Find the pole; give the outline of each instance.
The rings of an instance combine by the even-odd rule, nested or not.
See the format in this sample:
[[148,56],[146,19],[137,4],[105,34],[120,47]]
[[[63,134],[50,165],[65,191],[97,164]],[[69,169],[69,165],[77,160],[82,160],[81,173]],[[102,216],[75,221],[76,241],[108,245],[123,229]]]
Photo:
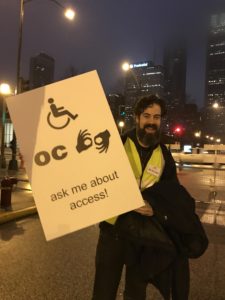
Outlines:
[[[24,9],[24,0],[20,0],[20,10],[19,29],[18,45],[17,54],[17,73],[16,77],[17,85],[17,93],[18,95],[21,91],[21,78],[20,74],[21,70],[21,57],[22,43],[23,29]],[[11,143],[12,157],[12,158],[9,162],[8,170],[18,170],[18,163],[16,158],[17,146],[17,141],[14,129],[13,131],[13,139]]]
[[17,54],[17,89],[17,93],[18,95],[21,91],[21,79],[20,75],[21,71],[21,58],[22,44],[23,32],[23,28],[24,10],[24,0],[20,0],[20,12],[19,29],[18,45]]
[[2,111],[2,128],[1,145],[1,168],[6,168],[5,150],[5,115],[6,111],[5,100],[3,96]]
[[66,8],[60,3],[56,0],[49,0],[53,2],[60,7],[64,9]]
[[213,163],[214,167],[214,180],[213,178],[214,187],[216,184],[216,175],[217,161],[217,146],[218,145],[214,144],[214,152],[215,150],[214,155],[214,165]]

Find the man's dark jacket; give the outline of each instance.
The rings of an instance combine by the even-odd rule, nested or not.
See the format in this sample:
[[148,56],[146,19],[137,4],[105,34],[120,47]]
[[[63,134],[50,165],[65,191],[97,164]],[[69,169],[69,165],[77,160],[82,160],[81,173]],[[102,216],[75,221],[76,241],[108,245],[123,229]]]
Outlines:
[[[203,254],[208,245],[208,240],[198,217],[195,213],[195,201],[182,185],[179,182],[176,173],[176,166],[171,154],[164,144],[160,144],[165,162],[165,167],[159,182],[141,192],[144,199],[152,206],[154,213],[154,217],[146,217],[134,212],[130,212],[123,215],[118,218],[116,225],[118,229],[130,243],[132,251],[129,257],[137,256],[132,260],[138,262],[143,270],[143,274],[159,288],[168,283],[168,277],[171,277],[171,285],[173,285],[173,299],[183,300],[188,299],[189,277],[188,258],[196,258]],[[123,143],[129,137],[134,142],[139,153],[141,148],[137,140],[135,129],[123,137]],[[146,164],[151,156],[154,149],[149,149],[149,156],[146,160]]]

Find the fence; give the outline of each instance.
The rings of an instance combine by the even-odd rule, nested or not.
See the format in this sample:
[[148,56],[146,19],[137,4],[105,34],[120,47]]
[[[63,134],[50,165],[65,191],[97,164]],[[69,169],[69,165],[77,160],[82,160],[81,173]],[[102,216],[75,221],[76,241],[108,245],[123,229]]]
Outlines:
[[213,165],[209,166],[193,166],[191,165],[187,166],[183,165],[182,168],[178,165],[178,176],[180,181],[187,189],[191,193],[195,199],[204,202],[218,201],[219,200],[225,202],[225,168],[217,168]]

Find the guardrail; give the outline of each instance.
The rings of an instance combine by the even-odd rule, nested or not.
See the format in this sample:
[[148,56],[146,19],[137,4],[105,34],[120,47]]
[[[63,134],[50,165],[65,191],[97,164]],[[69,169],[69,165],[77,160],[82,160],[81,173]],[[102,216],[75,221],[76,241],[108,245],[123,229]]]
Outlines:
[[195,199],[204,202],[214,202],[218,200],[225,202],[225,166],[221,167],[216,166],[213,164],[209,165],[193,164],[185,164],[176,163],[177,167],[178,175],[180,182],[188,189]]
[[194,154],[176,153],[172,153],[174,160],[178,163],[184,163],[211,164],[224,165],[225,165],[225,155],[223,154]]

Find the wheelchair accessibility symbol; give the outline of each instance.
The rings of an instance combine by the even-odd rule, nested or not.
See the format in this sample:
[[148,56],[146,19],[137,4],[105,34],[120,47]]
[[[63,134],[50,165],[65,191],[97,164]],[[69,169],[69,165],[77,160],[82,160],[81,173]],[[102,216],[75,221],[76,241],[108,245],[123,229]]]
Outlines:
[[64,108],[64,106],[60,107],[57,107],[55,103],[53,98],[49,98],[48,101],[48,102],[50,105],[50,111],[47,116],[47,121],[50,127],[54,128],[55,129],[62,129],[69,125],[71,119],[74,120],[78,117],[78,114],[73,115],[72,113]]

